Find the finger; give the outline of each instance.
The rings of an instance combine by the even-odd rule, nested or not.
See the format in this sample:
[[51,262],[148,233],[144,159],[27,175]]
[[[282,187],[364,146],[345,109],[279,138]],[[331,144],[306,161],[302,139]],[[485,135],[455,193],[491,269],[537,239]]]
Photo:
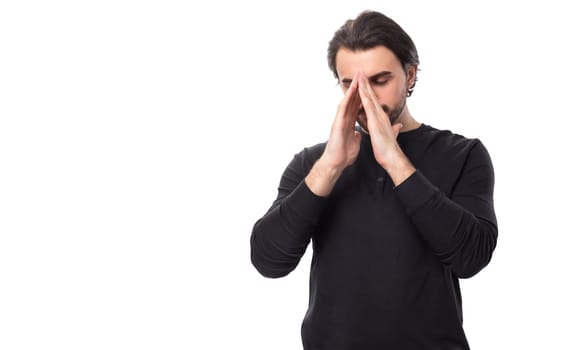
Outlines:
[[366,76],[362,74],[359,78],[359,96],[362,105],[366,113],[366,125],[369,132],[377,128],[377,124],[376,126],[378,111],[376,105],[378,105],[380,109],[381,107],[375,100],[376,98],[374,93]]
[[356,73],[352,80],[350,88],[352,88],[351,94],[350,94],[346,110],[346,115],[347,119],[352,119],[353,115],[355,115],[360,108],[361,104],[359,93],[358,91],[360,87],[359,86],[357,77],[359,73]]
[[389,118],[388,116],[380,104],[376,95],[367,77],[363,75],[359,81],[360,89],[359,87],[359,92],[362,103],[367,115],[368,122],[369,124],[377,121],[390,124]]
[[342,102],[338,111],[335,123],[336,128],[340,129],[346,132],[350,132],[354,130],[356,122],[356,118],[361,107],[360,98],[358,94],[358,90],[359,86],[356,74],[346,92]]
[[360,75],[359,80],[359,95],[361,102],[364,107],[366,112],[373,112],[377,113],[382,109],[377,100],[377,98],[372,88],[368,79],[365,75]]
[[400,123],[396,123],[392,128],[394,133],[394,138],[397,138],[400,132],[400,131],[403,127],[404,126]]
[[345,121],[344,117],[349,105],[351,99],[356,87],[352,82],[338,106],[335,118],[332,126],[332,130],[342,130],[344,127]]
[[344,114],[348,108],[351,104],[353,97],[358,95],[358,80],[354,78],[349,87],[345,93],[345,95],[340,105],[339,106],[339,110],[340,114]]
[[[348,122],[354,124],[359,114],[362,104],[358,91],[354,91],[350,99],[345,112]],[[353,79],[353,84],[358,85],[354,88],[359,89],[358,80],[356,76]]]

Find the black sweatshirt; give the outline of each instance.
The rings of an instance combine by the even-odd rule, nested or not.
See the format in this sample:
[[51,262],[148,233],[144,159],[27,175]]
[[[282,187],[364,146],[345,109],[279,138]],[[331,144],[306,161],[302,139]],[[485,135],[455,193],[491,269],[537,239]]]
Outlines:
[[423,124],[417,129],[398,135],[399,146],[418,170],[397,187],[374,158],[369,136],[363,133],[360,152],[354,164],[344,170],[330,196],[323,198],[312,193],[303,180],[322,153],[326,144],[320,144],[305,149],[296,155],[283,173],[277,198],[270,209],[254,226],[251,238],[251,261],[262,275],[273,278],[285,276],[297,266],[311,240],[313,251],[310,278],[309,306],[302,325],[302,341],[305,349],[469,349],[463,329],[459,278],[471,277],[489,263],[497,240],[497,224],[493,206],[494,172],[488,152],[479,140],[467,138]]

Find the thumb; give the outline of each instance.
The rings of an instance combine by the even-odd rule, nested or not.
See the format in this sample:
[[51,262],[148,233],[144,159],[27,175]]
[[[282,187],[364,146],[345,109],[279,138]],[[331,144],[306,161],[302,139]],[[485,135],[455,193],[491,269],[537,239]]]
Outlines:
[[399,133],[403,126],[401,123],[398,123],[393,126],[393,129],[396,139],[399,134]]

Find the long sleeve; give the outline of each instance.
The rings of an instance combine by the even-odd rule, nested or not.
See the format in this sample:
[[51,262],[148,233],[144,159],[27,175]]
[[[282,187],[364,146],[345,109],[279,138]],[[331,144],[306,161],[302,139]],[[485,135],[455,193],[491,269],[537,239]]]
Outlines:
[[494,174],[492,165],[488,152],[481,143],[477,142],[471,149],[459,178],[450,197],[436,188],[419,170],[397,187],[398,197],[404,206],[414,225],[427,243],[444,264],[448,265],[455,275],[460,278],[467,278],[473,276],[489,263],[496,245],[497,237],[497,224],[493,204]]
[[309,304],[301,329],[304,349],[414,348],[427,349],[452,348],[469,349],[462,325],[462,307],[459,278],[471,277],[490,262],[497,238],[497,225],[493,205],[494,175],[490,156],[480,141],[422,124],[419,128],[398,134],[399,147],[418,170],[397,187],[393,187],[384,169],[375,160],[370,135],[362,133],[361,148],[356,161],[344,170],[329,196],[325,198],[314,195],[306,185],[304,179],[324,150],[324,146],[308,148],[296,155],[282,175],[277,197],[265,215],[254,224],[250,241],[252,263],[261,274],[267,277],[282,277],[295,269],[310,243],[314,249],[310,272]]
[[310,242],[313,230],[317,224],[320,214],[325,206],[326,198],[320,197],[311,192],[303,180],[320,154],[316,149],[307,149],[296,155],[283,173],[278,191],[278,197],[265,215],[254,224],[251,237],[251,259],[254,266],[263,276],[272,278],[285,276],[296,267]]

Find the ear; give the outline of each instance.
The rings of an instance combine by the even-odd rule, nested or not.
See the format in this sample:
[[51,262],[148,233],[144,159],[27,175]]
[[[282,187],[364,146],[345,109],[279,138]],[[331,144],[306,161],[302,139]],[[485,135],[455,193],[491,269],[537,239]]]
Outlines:
[[418,66],[416,65],[410,65],[407,70],[407,75],[406,73],[407,79],[408,87],[412,87],[415,83],[416,82],[417,70]]

